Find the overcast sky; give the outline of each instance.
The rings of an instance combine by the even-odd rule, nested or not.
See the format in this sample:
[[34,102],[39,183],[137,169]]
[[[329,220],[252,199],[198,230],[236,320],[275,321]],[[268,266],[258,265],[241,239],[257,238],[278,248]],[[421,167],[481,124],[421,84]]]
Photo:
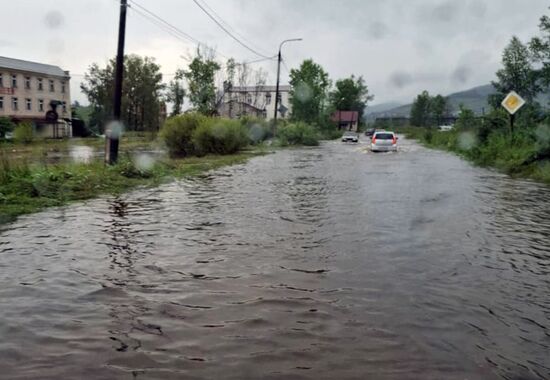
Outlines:
[[[549,0],[279,0],[203,0],[255,48],[268,55],[276,54],[279,42],[285,38],[301,37],[304,41],[285,45],[283,52],[288,68],[297,67],[302,60],[311,58],[322,65],[334,80],[354,74],[363,76],[376,99],[373,104],[391,101],[408,102],[422,90],[446,94],[489,82],[498,68],[502,50],[514,33],[525,42],[538,32],[538,21],[541,15],[548,13]],[[0,37],[0,55],[58,65],[72,73],[72,97],[81,101],[85,100],[79,89],[80,76],[93,61],[103,64],[116,53],[119,0],[2,0],[2,33]],[[217,48],[220,54],[235,57],[238,61],[259,59],[229,37],[200,10],[192,0],[134,0],[195,38]],[[185,57],[193,52],[194,44],[177,39],[130,9],[128,15],[126,52],[154,56],[161,65],[167,81],[177,68],[186,65]],[[275,83],[276,62],[254,64],[269,71],[268,82]],[[287,70],[282,68],[282,83],[288,80]]]

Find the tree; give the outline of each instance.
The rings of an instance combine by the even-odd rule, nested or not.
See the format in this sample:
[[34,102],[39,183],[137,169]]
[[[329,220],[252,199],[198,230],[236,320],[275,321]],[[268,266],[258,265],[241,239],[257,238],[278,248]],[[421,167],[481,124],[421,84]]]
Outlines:
[[337,80],[335,84],[335,88],[329,95],[329,100],[332,108],[336,110],[354,111],[358,111],[359,115],[359,120],[362,120],[364,112],[368,102],[374,99],[374,96],[369,94],[368,88],[362,76],[356,78],[353,74],[351,77]]
[[461,103],[459,107],[460,111],[456,123],[456,129],[469,129],[476,128],[479,124],[477,118],[476,120],[475,114],[472,110],[466,107]]
[[532,38],[529,44],[529,47],[533,55],[533,59],[537,62],[541,64],[542,67],[538,74],[541,84],[546,87],[550,86],[550,16],[545,15],[540,18],[539,27],[541,34],[540,36]]
[[328,75],[323,68],[312,60],[309,59],[302,62],[299,69],[290,69],[290,83],[292,88],[290,92],[290,102],[292,106],[292,119],[299,121],[303,121],[307,123],[313,123],[319,120],[322,113],[324,104],[327,97],[327,91],[330,85],[330,81]]
[[532,61],[532,57],[527,46],[522,43],[515,35],[504,50],[502,56],[502,68],[496,72],[497,81],[491,82],[497,91],[498,95],[489,99],[493,107],[497,108],[502,100],[510,91],[514,90],[521,96],[531,103],[540,90],[537,84],[536,72],[533,68]]
[[12,132],[15,128],[15,124],[12,122],[10,118],[6,117],[0,117],[0,138],[4,138],[6,133],[8,132]]
[[213,59],[213,54],[204,53],[197,49],[196,55],[189,66],[187,71],[183,71],[183,75],[188,83],[189,100],[199,113],[206,115],[212,115],[216,110],[216,91],[215,80],[217,71],[222,67]]
[[411,124],[414,126],[430,126],[431,108],[431,99],[429,94],[427,91],[423,91],[422,93],[418,95],[412,105],[410,114]]
[[174,80],[170,81],[167,89],[166,98],[167,102],[172,103],[172,111],[170,115],[173,116],[181,114],[184,101],[185,94],[185,90],[181,81],[183,77],[182,71],[178,71],[175,76]]
[[445,115],[447,112],[447,99],[441,95],[439,94],[432,98],[431,99],[431,113],[433,117],[434,120],[436,121],[437,125],[441,125],[441,120]]
[[[154,62],[154,58],[129,55],[125,57],[124,66],[121,115],[122,120],[129,130],[158,130],[160,110],[161,94],[165,87],[163,83],[159,65]],[[88,99],[92,108],[90,119],[90,126],[98,126],[101,131],[107,122],[112,119],[113,111],[115,59],[111,59],[105,68],[101,68],[95,63],[91,65],[85,74],[81,89]]]

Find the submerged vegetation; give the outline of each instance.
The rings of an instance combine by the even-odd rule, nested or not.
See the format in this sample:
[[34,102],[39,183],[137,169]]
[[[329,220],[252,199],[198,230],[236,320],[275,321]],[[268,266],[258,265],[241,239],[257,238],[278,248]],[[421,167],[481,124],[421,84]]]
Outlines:
[[155,160],[151,157],[137,155],[124,157],[116,166],[106,166],[101,160],[88,163],[71,163],[51,165],[31,165],[24,163],[16,163],[7,158],[5,154],[0,155],[0,223],[11,221],[17,216],[38,211],[47,207],[64,205],[69,202],[93,198],[103,194],[118,194],[138,186],[154,186],[177,179],[196,175],[206,171],[228,165],[240,163],[255,155],[262,154],[261,149],[226,156],[212,155],[196,158]]
[[507,174],[532,178],[550,184],[550,126],[541,124],[533,128],[518,130],[511,134],[507,129],[499,128],[488,130],[482,126],[461,128],[457,127],[450,131],[441,131],[431,128],[410,127],[399,129],[409,137],[416,139],[428,147],[452,151],[480,166],[493,167]]

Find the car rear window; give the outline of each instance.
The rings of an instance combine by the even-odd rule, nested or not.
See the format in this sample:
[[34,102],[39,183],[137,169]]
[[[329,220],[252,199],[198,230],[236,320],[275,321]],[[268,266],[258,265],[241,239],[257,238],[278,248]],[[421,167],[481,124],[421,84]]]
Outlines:
[[389,133],[376,133],[375,137],[377,138],[375,139],[386,140],[392,140],[394,136],[393,134]]

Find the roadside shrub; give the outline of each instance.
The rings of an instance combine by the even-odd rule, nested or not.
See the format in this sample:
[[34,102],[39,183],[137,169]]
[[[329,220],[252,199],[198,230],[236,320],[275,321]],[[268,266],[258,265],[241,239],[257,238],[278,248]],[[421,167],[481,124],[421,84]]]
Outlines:
[[251,144],[256,144],[266,140],[273,137],[273,129],[269,122],[263,119],[247,116],[243,116],[245,117],[240,118],[240,123],[246,127]]
[[15,125],[11,120],[10,118],[6,117],[0,117],[0,138],[4,138],[6,133],[8,132],[12,132],[15,127]]
[[204,120],[193,133],[192,140],[195,151],[197,155],[216,154],[230,154],[235,153],[249,144],[249,136],[247,128],[243,124],[236,120],[216,118],[212,118]]
[[166,145],[171,156],[179,156],[181,157],[196,154],[193,143],[193,133],[199,126],[205,122],[206,117],[197,113],[188,113],[169,118],[165,123],[160,132],[160,136],[162,140]]
[[33,135],[33,128],[31,123],[26,122],[22,123],[21,123],[15,127],[14,132],[14,139],[16,143],[25,144],[30,144],[33,140],[34,136]]
[[279,127],[277,131],[277,136],[280,146],[299,145],[314,146],[319,145],[319,137],[317,131],[311,125],[301,122],[292,123],[285,126]]

